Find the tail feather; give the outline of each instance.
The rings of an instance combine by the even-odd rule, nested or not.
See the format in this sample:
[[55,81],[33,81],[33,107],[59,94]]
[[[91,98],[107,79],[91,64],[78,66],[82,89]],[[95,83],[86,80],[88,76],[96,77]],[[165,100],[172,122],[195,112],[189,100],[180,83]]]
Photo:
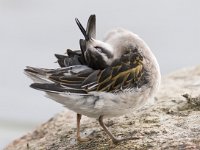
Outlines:
[[73,94],[84,95],[88,93],[84,90],[80,89],[75,89],[61,86],[60,84],[50,83],[34,83],[30,85],[30,87],[35,89],[47,92],[58,93],[66,93]]
[[84,56],[82,54],[81,50],[79,50],[73,51],[69,49],[68,48],[67,53],[68,56],[65,55],[55,54],[55,56],[57,59],[57,61],[61,68],[62,67],[68,67],[76,65],[85,65]]
[[47,76],[47,72],[52,70],[50,69],[41,69],[27,66],[27,67],[28,68],[24,69],[24,73],[35,82],[40,83],[50,83],[53,82],[49,80]]

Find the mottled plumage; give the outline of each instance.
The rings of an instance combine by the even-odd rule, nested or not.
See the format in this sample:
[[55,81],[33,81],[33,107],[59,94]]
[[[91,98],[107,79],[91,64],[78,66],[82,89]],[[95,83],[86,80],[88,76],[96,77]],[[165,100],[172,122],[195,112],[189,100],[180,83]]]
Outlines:
[[125,139],[118,140],[106,128],[103,123],[103,116],[108,117],[120,116],[140,107],[149,99],[153,97],[158,88],[160,81],[160,71],[155,57],[143,40],[131,32],[121,28],[115,29],[109,32],[103,42],[96,39],[96,19],[95,15],[91,15],[88,21],[86,31],[77,18],[76,20],[77,24],[86,39],[80,39],[80,50],[75,51],[68,49],[67,51],[67,55],[61,55],[57,54],[55,55],[61,68],[55,69],[49,69],[29,67],[25,68],[25,72],[35,83],[31,84],[31,87],[35,89],[45,91],[47,96],[48,97],[62,104],[66,107],[76,112],[78,121],[77,124],[78,131],[77,136],[80,141],[79,129],[81,114],[91,117],[99,118],[100,124],[112,139],[114,143]]

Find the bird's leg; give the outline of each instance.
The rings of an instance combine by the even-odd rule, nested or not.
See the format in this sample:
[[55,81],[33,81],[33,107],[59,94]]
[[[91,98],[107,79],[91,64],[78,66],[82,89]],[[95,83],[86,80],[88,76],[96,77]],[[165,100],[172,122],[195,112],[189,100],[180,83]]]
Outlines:
[[82,115],[81,114],[77,114],[77,141],[81,142],[85,142],[91,140],[88,138],[81,138],[80,133],[80,122]]
[[108,130],[103,121],[103,116],[100,116],[99,119],[99,123],[104,130],[110,137],[112,139],[113,143],[116,143],[114,144],[121,142],[122,141],[131,140],[140,139],[137,137],[133,137],[121,138],[119,139],[117,138]]

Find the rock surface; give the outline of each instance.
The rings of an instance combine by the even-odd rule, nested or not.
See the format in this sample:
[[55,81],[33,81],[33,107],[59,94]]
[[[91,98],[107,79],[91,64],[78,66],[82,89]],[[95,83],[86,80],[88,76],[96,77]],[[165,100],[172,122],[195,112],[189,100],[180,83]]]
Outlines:
[[200,149],[200,66],[183,69],[170,74],[162,79],[162,82],[160,90],[155,99],[154,105],[148,105],[139,110],[117,118],[105,119],[106,124],[112,133],[119,137],[128,136],[136,136],[141,137],[137,140],[128,141],[115,145],[112,142],[99,125],[95,119],[84,117],[81,121],[81,128],[83,136],[90,134],[93,138],[92,140],[84,143],[78,143],[76,140],[76,114],[67,110],[58,114],[42,125],[33,131],[14,141],[5,148],[5,150],[53,150],[76,149],[92,149],[90,150],[99,149],[153,149],[151,150],[160,149],[193,149],[191,150]]

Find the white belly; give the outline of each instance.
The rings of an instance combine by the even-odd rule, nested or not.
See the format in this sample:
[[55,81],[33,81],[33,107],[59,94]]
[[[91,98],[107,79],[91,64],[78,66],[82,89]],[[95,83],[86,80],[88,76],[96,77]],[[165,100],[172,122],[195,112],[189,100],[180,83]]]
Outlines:
[[123,115],[129,112],[137,109],[147,102],[149,97],[149,90],[144,90],[146,91],[139,91],[135,92],[129,91],[125,92],[116,94],[101,92],[94,92],[89,94],[93,94],[93,96],[89,96],[71,95],[68,93],[63,94],[63,93],[58,94],[56,93],[47,93],[47,97],[48,97],[62,104],[69,109],[74,111],[75,112],[89,117],[96,118],[97,118],[102,115],[105,117],[114,117]]

